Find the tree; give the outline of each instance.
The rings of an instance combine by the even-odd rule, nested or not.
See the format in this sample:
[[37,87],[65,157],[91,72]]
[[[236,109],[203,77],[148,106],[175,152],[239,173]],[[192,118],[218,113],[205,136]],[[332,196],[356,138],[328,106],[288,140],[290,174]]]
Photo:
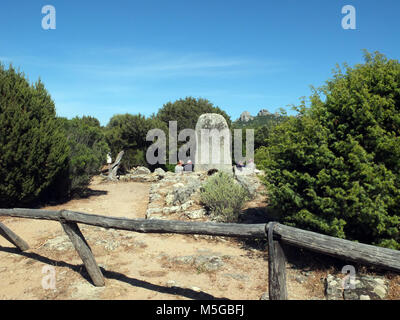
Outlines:
[[101,167],[106,161],[106,155],[110,150],[107,144],[104,133],[100,126],[99,122],[96,118],[84,116],[83,118],[76,117],[71,120],[69,120],[62,118],[58,121],[62,122],[70,149],[69,162],[69,172],[70,194],[80,194],[85,191],[90,182],[91,178],[95,175],[98,174]]
[[121,164],[123,170],[128,170],[135,166],[149,166],[146,160],[146,150],[152,144],[146,141],[146,137],[149,130],[156,128],[158,128],[167,132],[167,128],[163,122],[153,116],[148,118],[140,114],[137,115],[125,114],[123,115],[116,115],[111,118],[106,128],[106,135],[107,141],[111,149],[114,158],[121,150],[125,151]]
[[202,114],[207,113],[216,113],[221,115],[225,118],[230,128],[231,122],[230,118],[224,111],[217,107],[214,107],[212,103],[205,99],[200,98],[196,99],[192,97],[187,97],[184,99],[180,99],[172,103],[170,102],[164,104],[162,108],[157,112],[157,117],[162,121],[168,126],[170,121],[177,121],[178,127],[178,132],[184,129],[194,129],[199,118]]
[[[266,146],[267,140],[271,132],[275,126],[281,123],[287,119],[286,113],[282,109],[281,113],[278,113],[266,115],[258,115],[251,120],[244,122],[239,119],[232,124],[233,129],[240,129],[244,130],[253,129],[254,131],[254,148],[255,150],[263,146]],[[243,132],[242,139],[243,150],[245,150],[246,136]]]
[[62,197],[67,190],[68,186],[65,182],[68,174],[68,162],[69,148],[65,137],[56,118],[54,103],[40,80],[31,86],[22,73],[15,70],[11,65],[7,70],[0,64],[0,206],[4,207],[23,206],[29,206],[48,199]]
[[[396,60],[390,60],[378,53],[373,54],[365,53],[365,63],[354,67],[345,66],[345,74],[338,68],[331,79],[320,90],[316,90],[311,97],[309,109],[304,103],[299,109],[300,114],[277,126],[268,140],[268,147],[260,149],[257,157],[259,166],[266,171],[266,179],[271,207],[280,212],[282,221],[287,224],[335,236],[393,248],[400,249],[400,118],[400,63]],[[321,94],[326,97],[323,101]]]

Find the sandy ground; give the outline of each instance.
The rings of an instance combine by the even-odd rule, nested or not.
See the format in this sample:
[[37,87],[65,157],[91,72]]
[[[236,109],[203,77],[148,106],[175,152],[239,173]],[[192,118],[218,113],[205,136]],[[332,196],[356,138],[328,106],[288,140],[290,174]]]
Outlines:
[[[106,287],[95,288],[91,283],[79,257],[66,237],[60,224],[55,222],[10,218],[0,218],[3,223],[29,243],[31,249],[23,253],[19,252],[8,242],[0,236],[0,299],[201,299],[253,299],[258,300],[267,289],[267,252],[254,248],[250,248],[237,240],[196,236],[144,234],[79,225],[86,238],[105,277]],[[73,200],[61,205],[42,208],[49,210],[66,209],[109,216],[135,218],[144,218],[148,202],[148,195],[150,184],[138,183],[105,183],[93,182],[91,188],[95,194],[85,199]],[[288,267],[288,285],[289,299],[323,299],[323,285],[312,286],[294,281],[291,275],[294,271]],[[173,262],[175,257],[203,255],[220,255],[223,266],[215,271],[204,270],[194,265]],[[50,273],[43,273],[50,265],[55,272],[55,288],[49,288]]]

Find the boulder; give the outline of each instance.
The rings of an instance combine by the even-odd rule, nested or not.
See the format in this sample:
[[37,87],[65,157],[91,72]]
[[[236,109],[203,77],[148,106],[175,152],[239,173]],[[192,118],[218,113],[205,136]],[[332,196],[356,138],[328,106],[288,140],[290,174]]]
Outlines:
[[185,212],[185,215],[191,219],[198,219],[203,218],[206,214],[206,210],[204,209],[198,209],[200,210],[189,211]]
[[258,189],[261,185],[260,181],[256,175],[254,174],[235,174],[235,178],[240,185],[247,190],[251,198],[253,198],[257,195],[257,191]]
[[252,117],[251,114],[247,111],[245,111],[241,113],[239,120],[242,122],[247,122],[254,119],[253,115]]
[[178,183],[174,185],[173,184],[173,189],[172,194],[174,197],[172,203],[172,204],[176,205],[183,204],[188,201],[192,194],[199,190],[201,186],[201,182],[199,179],[193,178],[188,181],[186,185],[182,183]]
[[196,172],[207,171],[211,169],[218,169],[216,170],[232,173],[232,166],[231,143],[232,142],[231,133],[225,119],[222,115],[212,113],[200,115],[196,125],[196,147],[194,167]]
[[141,166],[138,167],[131,172],[131,174],[136,175],[144,175],[151,174],[151,172],[148,168]]
[[166,173],[165,172],[162,168],[158,168],[154,170],[154,173],[159,176],[162,177],[164,177]]
[[264,116],[271,115],[271,113],[269,111],[265,109],[262,109],[258,112],[257,116]]

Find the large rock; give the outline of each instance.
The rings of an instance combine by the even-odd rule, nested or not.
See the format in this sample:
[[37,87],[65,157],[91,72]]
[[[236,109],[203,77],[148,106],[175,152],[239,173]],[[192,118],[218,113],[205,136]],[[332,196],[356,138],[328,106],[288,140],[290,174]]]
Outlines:
[[242,122],[247,122],[254,119],[253,115],[252,117],[251,115],[248,111],[244,111],[240,116],[239,120]]
[[261,184],[259,179],[258,178],[255,174],[245,174],[247,175],[241,174],[235,174],[235,178],[241,186],[247,190],[249,194],[250,197],[253,198],[257,195],[257,191]]
[[159,176],[162,177],[164,177],[166,173],[165,172],[162,168],[158,168],[154,170],[154,173]]
[[325,295],[328,300],[383,300],[387,295],[388,291],[388,287],[387,282],[384,278],[376,276],[372,277],[367,275],[356,276],[356,278],[350,282],[350,288],[344,288],[342,279],[336,276],[328,275],[325,281]]
[[258,112],[257,116],[264,116],[271,115],[271,113],[269,111],[265,109],[262,109]]
[[203,171],[207,171],[211,169],[218,169],[216,170],[232,173],[232,154],[231,150],[232,140],[230,131],[226,121],[222,115],[210,113],[212,114],[204,114],[199,117],[196,126],[196,137],[195,168],[195,172]]
[[[201,186],[201,182],[199,179],[193,178],[188,181],[186,185],[182,183],[178,183],[174,185],[173,186],[172,194],[173,196],[172,204],[175,205],[183,204],[187,201],[188,201],[192,194],[199,190]],[[166,199],[167,201],[170,199]]]

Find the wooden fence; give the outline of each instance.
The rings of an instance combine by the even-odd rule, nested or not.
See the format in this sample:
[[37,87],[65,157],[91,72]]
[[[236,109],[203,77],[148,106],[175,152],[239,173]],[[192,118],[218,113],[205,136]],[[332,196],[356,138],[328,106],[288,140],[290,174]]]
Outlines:
[[[79,228],[77,223],[107,228],[132,231],[142,233],[165,233],[206,235],[230,237],[268,239],[268,266],[269,296],[271,300],[287,300],[286,277],[286,258],[282,244],[303,248],[342,259],[373,266],[391,271],[400,272],[400,251],[363,244],[324,235],[287,226],[274,222],[266,224],[244,224],[155,220],[119,218],[88,214],[64,210],[58,211],[53,211],[29,209],[0,209],[0,216],[34,219],[51,220],[60,222],[82,260],[95,286],[105,286],[103,274],[98,266],[90,248]],[[0,234],[22,251],[28,250],[29,246],[25,241],[0,222]]]

